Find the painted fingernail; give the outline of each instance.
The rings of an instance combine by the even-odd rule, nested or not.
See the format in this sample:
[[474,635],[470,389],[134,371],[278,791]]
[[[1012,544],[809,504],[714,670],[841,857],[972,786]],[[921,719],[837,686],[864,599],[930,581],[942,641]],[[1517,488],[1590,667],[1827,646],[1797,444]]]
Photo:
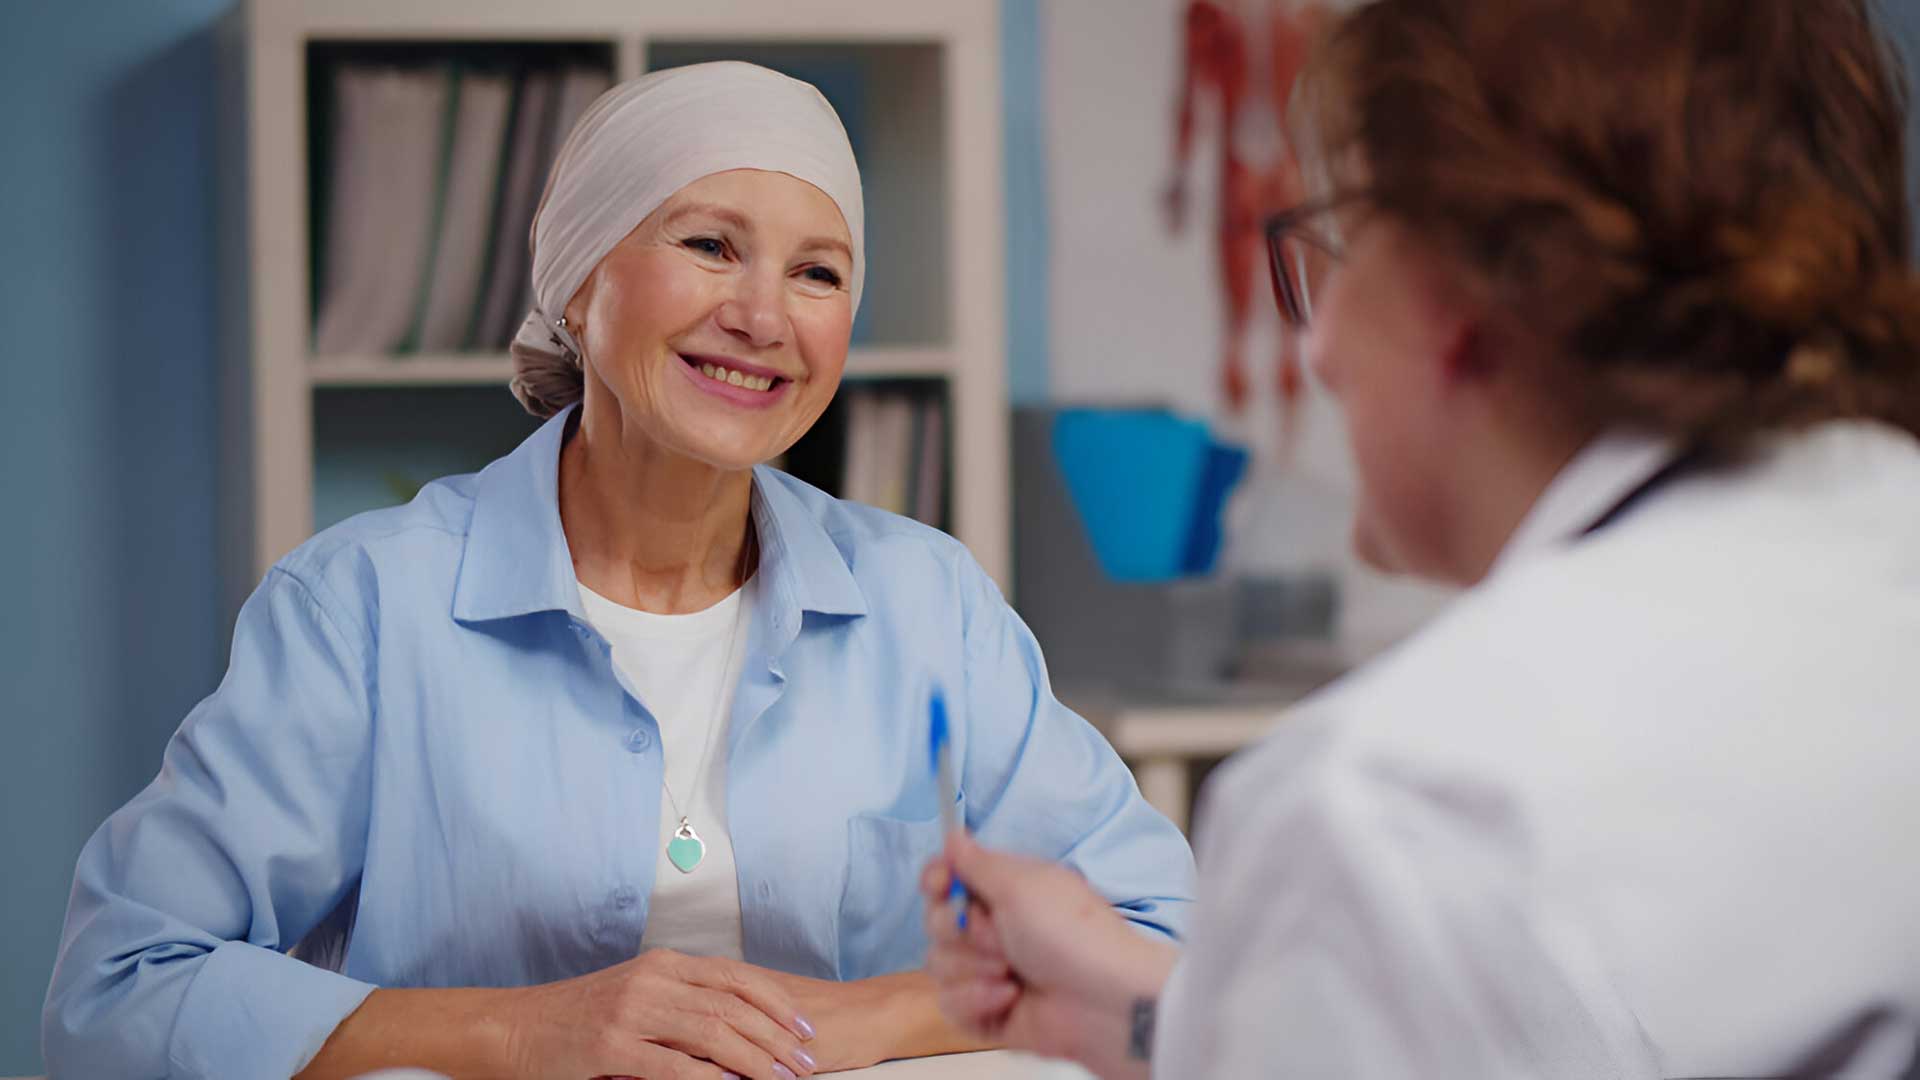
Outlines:
[[813,1025],[803,1016],[795,1016],[794,1025],[803,1038],[810,1039],[816,1037],[816,1031]]
[[795,1074],[783,1064],[775,1063],[773,1071],[777,1080],[798,1080]]
[[807,1072],[811,1073],[818,1070],[817,1063],[813,1057],[803,1049],[796,1049],[794,1053],[795,1058]]

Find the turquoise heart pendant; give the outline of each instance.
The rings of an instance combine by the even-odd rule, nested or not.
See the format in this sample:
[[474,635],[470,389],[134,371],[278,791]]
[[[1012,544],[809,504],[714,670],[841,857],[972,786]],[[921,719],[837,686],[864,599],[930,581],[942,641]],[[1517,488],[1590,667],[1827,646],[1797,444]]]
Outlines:
[[667,845],[666,852],[670,862],[683,874],[692,872],[704,858],[705,845],[687,820],[683,817],[673,837]]

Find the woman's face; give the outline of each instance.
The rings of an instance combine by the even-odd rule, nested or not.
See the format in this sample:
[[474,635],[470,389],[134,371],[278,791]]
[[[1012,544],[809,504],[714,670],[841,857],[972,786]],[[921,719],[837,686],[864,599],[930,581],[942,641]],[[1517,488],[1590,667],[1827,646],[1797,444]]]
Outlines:
[[1445,579],[1451,577],[1448,551],[1450,486],[1460,478],[1449,463],[1458,386],[1447,374],[1447,357],[1459,345],[1462,321],[1439,265],[1395,223],[1375,216],[1349,230],[1350,246],[1314,289],[1312,318],[1304,342],[1306,361],[1341,405],[1359,484],[1352,538],[1357,555],[1371,566],[1390,572]]
[[781,172],[735,170],[707,176],[676,192],[605,256],[566,308],[566,316],[586,354],[589,407],[598,383],[618,401],[623,418],[665,449],[719,468],[743,469],[779,456],[813,425],[830,402],[843,375],[852,321],[852,254],[849,230],[835,202],[816,187]]

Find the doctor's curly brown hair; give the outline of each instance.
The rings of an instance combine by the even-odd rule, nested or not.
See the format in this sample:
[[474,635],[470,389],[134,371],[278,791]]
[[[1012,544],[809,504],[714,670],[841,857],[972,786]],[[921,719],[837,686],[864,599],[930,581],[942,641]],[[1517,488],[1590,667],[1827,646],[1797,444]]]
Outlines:
[[1920,434],[1920,280],[1914,272],[1903,75],[1865,0],[1376,0],[1334,25],[1305,76],[1298,97],[1306,160],[1337,196],[1353,193],[1476,271],[1501,308],[1554,346],[1553,384],[1607,421],[1639,424],[1708,445],[1735,446],[1756,433],[1838,418],[1875,418]]

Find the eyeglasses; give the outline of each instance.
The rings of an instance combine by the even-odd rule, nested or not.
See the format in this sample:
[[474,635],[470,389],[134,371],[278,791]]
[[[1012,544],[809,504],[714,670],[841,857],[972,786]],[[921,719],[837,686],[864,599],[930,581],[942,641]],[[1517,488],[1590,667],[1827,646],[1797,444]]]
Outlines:
[[1305,329],[1311,317],[1313,291],[1324,279],[1326,271],[1344,255],[1338,229],[1331,216],[1334,206],[1326,201],[1297,207],[1270,218],[1265,228],[1272,287],[1277,305],[1287,328],[1297,331]]

